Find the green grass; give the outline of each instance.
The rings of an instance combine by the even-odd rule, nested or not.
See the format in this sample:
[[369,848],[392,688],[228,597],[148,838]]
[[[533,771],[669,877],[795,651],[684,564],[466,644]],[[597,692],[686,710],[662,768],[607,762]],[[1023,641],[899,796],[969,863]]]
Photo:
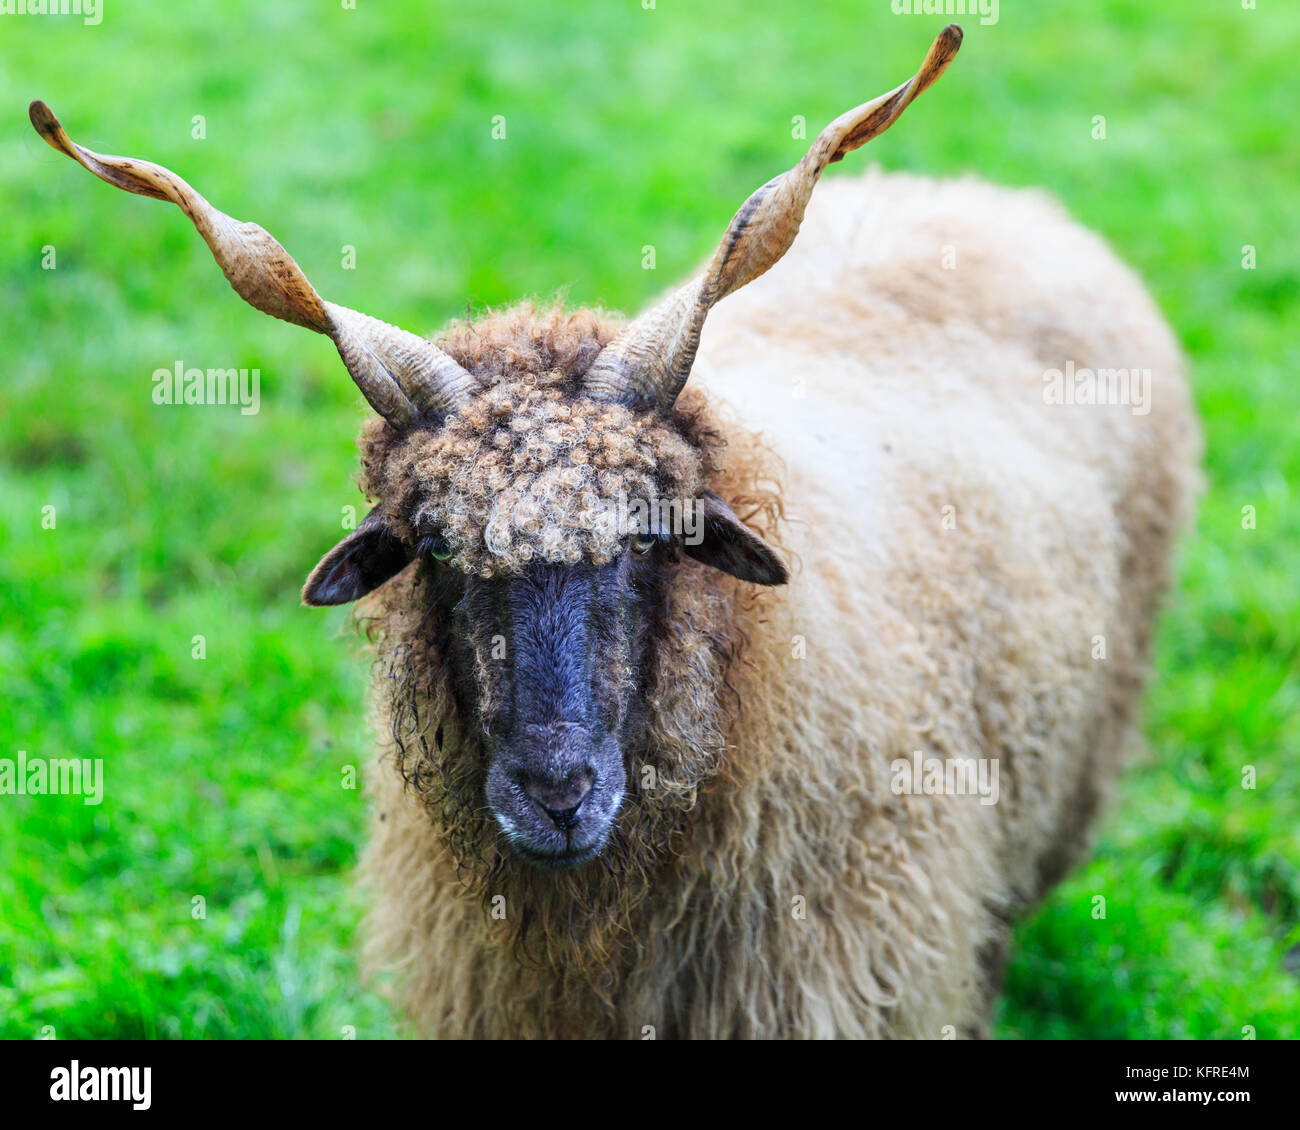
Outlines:
[[[179,211],[109,190],[45,146],[25,120],[28,100],[46,98],[78,141],[171,165],[221,208],[273,230],[325,296],[426,333],[465,309],[565,288],[571,301],[633,309],[704,256],[749,190],[798,159],[790,120],[804,114],[810,129],[908,76],[942,20],[891,15],[886,0],[796,6],[748,0],[709,3],[420,3],[166,5],[109,0],[101,26],[45,17],[2,17],[0,231],[0,756],[103,758],[106,799],[0,797],[0,1036],[257,1036],[384,1036],[399,1032],[379,999],[358,987],[353,946],[360,907],[349,886],[362,827],[361,792],[342,788],[344,767],[365,764],[364,665],[335,615],[299,608],[296,590],[358,497],[351,481],[360,400],[328,341],[256,314],[233,295]],[[1293,6],[1111,0],[1093,3],[1005,3],[994,27],[968,19],[962,57],[899,127],[847,162],[1046,186],[1142,271],[1188,348],[1207,433],[1207,492],[1162,629],[1146,727],[1151,753],[1127,776],[1092,857],[1018,931],[997,1031],[1007,1037],[1300,1036],[1297,906],[1300,902],[1300,611],[1293,556],[1300,525],[1291,487],[1299,482],[1300,149],[1294,137],[1300,14]],[[261,368],[262,412],[154,406],[150,374],[176,362]],[[658,271],[641,270],[642,245],[657,247]],[[356,247],[356,270],[341,269],[342,246]],[[1241,269],[1245,244],[1257,248],[1256,270]],[[1256,767],[1257,788],[1241,788],[1243,765]],[[492,139],[492,116],[505,115],[506,139]]]

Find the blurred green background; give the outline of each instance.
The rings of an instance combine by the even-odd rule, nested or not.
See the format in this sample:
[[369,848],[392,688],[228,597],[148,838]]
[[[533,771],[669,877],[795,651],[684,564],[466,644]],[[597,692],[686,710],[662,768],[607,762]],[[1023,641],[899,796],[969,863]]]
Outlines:
[[[222,209],[270,228],[326,297],[425,333],[467,310],[536,294],[633,310],[704,257],[745,195],[803,153],[790,121],[804,114],[811,135],[840,111],[907,78],[944,19],[891,14],[889,0],[780,5],[756,0],[503,3],[152,3],[105,0],[103,19],[0,16],[0,674],[0,757],[103,757],[108,787],[98,808],[73,797],[0,797],[0,1035],[184,1037],[383,1036],[401,1033],[378,996],[358,986],[354,946],[361,907],[349,880],[363,826],[362,791],[343,789],[344,770],[368,760],[361,704],[367,674],[343,615],[299,608],[298,586],[360,499],[352,482],[361,400],[328,341],[256,313],[234,296],[179,210],[111,190],[47,147],[27,124],[28,100],[47,99],[77,141],[170,165]],[[1300,690],[1293,484],[1300,481],[1298,98],[1299,7],[1273,3],[1003,0],[995,26],[968,17],[960,58],[904,123],[829,175],[885,167],[1047,187],[1143,273],[1186,346],[1207,431],[1209,487],[1163,624],[1146,728],[1151,751],[1126,778],[1091,858],[1018,931],[996,1033],[1007,1038],[1300,1036]],[[261,412],[154,406],[151,373],[175,364],[261,369]],[[656,246],[658,270],[642,270],[642,245]],[[1241,788],[1243,765],[1256,766],[1258,788]]]

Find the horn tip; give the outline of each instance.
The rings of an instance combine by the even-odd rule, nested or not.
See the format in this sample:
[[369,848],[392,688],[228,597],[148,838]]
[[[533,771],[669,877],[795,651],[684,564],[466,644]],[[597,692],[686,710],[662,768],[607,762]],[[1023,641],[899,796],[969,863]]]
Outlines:
[[44,136],[57,131],[59,122],[44,100],[36,99],[29,104],[29,118],[34,128]]
[[948,58],[956,54],[964,39],[964,32],[960,25],[954,23],[946,25],[936,38],[935,46]]
[[29,118],[35,130],[49,145],[70,156],[66,136],[58,119],[44,101],[38,99],[32,101],[29,106]]

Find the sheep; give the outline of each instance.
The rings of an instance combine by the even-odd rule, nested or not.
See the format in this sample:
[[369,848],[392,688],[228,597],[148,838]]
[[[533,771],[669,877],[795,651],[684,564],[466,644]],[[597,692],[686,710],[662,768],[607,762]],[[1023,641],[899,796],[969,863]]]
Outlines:
[[[1200,442],[1175,340],[1135,276],[1043,194],[878,172],[832,180],[811,200],[822,170],[889,127],[956,55],[962,32],[946,27],[906,84],[835,119],[796,166],[749,197],[701,273],[629,323],[599,310],[519,305],[450,326],[432,342],[321,299],[288,253],[260,227],[231,220],[165,168],[77,147],[43,103],[32,103],[32,124],[50,144],[117,188],[177,203],[200,231],[236,291],[258,309],[329,336],[375,413],[360,433],[361,486],[374,508],[310,573],[302,598],[311,606],[353,602],[374,649],[372,822],[361,871],[374,896],[365,951],[419,1034],[443,1037],[934,1037],[988,1035],[1010,924],[1078,860],[1135,732],[1150,637],[1176,534],[1191,514]],[[1103,366],[1137,366],[1143,404],[1057,403],[1063,373],[1079,392]]]

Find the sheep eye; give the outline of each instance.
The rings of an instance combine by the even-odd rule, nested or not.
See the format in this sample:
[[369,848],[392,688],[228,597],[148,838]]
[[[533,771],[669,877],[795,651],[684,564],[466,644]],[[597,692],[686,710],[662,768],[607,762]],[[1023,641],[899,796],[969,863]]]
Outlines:
[[639,555],[647,554],[657,543],[658,539],[651,534],[637,534],[631,542],[633,551]]
[[452,555],[452,550],[445,538],[437,534],[423,537],[418,546],[419,555],[426,556],[436,561],[447,561]]

